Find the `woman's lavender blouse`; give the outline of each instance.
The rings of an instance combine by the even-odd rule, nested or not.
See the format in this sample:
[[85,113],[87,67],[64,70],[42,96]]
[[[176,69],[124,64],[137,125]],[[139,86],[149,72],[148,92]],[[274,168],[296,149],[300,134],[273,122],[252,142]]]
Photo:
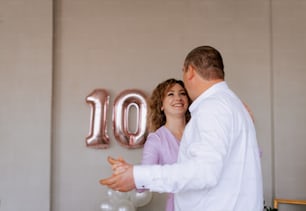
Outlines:
[[[176,162],[177,160],[178,153],[179,147],[179,142],[175,136],[164,126],[162,126],[157,130],[153,133],[150,133],[148,136],[144,146],[142,160],[142,164],[150,165],[155,164],[163,165],[166,164],[171,164]],[[174,197],[172,193],[169,193],[168,196],[166,208],[166,211],[174,211]]]

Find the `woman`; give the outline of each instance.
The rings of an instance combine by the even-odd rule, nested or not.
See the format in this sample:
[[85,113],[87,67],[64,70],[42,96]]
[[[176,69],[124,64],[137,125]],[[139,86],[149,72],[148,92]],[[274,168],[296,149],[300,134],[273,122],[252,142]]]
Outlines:
[[[188,108],[191,102],[183,83],[181,80],[169,79],[157,85],[153,91],[149,100],[148,121],[148,128],[149,134],[145,143],[143,151],[142,164],[148,165],[155,164],[171,164],[176,162],[178,153],[179,145],[186,123],[190,120],[190,115]],[[166,211],[174,211],[174,201],[173,194],[170,192],[167,200]]]

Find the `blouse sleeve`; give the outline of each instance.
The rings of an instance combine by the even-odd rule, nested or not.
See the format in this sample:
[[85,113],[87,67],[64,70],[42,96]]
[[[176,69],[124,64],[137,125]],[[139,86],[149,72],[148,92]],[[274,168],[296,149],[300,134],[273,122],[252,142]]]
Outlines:
[[140,162],[144,165],[147,165],[158,164],[160,160],[159,158],[160,152],[159,153],[160,147],[160,139],[158,135],[154,133],[150,133],[152,134],[149,134],[145,143],[144,146],[142,158],[142,162]]

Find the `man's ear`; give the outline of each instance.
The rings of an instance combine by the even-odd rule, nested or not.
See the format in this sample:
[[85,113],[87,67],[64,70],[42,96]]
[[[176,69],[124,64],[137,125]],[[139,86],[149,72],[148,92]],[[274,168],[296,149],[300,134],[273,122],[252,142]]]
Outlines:
[[187,75],[187,79],[189,79],[189,80],[193,78],[195,76],[196,72],[195,68],[191,65],[189,65],[187,70],[186,77]]

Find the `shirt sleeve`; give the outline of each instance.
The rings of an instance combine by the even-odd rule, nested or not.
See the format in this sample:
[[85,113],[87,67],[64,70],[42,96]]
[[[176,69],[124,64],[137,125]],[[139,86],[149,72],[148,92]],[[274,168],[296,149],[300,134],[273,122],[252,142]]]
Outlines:
[[[141,164],[144,165],[150,165],[157,164],[159,163],[160,141],[160,140],[159,136],[155,133],[150,133],[148,136],[146,141],[144,145],[142,156],[142,160]],[[142,192],[147,190],[142,184],[140,187],[136,187],[136,191],[138,192]]]

